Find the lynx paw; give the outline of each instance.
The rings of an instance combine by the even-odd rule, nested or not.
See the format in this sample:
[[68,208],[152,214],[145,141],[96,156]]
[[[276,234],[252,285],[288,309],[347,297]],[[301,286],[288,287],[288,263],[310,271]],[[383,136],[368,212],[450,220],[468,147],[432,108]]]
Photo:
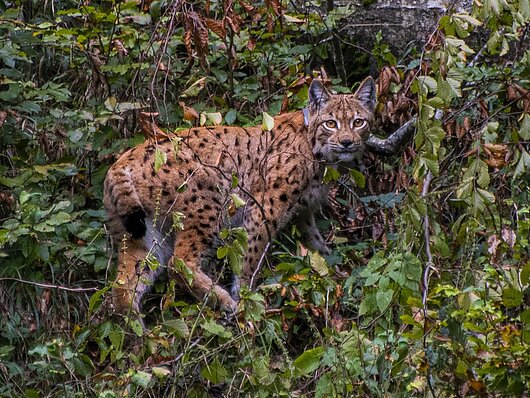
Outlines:
[[316,250],[321,254],[323,255],[327,255],[331,254],[331,250],[322,238],[319,236],[318,238],[316,237],[310,240],[307,244],[311,249]]
[[230,295],[227,291],[219,286],[214,286],[214,293],[217,299],[217,303],[222,311],[231,314],[235,314],[237,311],[237,303]]

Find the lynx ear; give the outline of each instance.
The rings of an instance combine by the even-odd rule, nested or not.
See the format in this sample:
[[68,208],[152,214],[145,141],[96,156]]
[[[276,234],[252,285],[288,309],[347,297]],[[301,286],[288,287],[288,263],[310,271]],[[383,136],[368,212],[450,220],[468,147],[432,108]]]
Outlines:
[[309,106],[311,112],[315,112],[326,104],[330,100],[331,96],[329,92],[320,80],[314,79],[313,80],[309,88]]
[[354,95],[362,104],[372,112],[375,110],[377,101],[376,96],[376,88],[375,83],[372,77],[367,77],[361,84],[357,90]]

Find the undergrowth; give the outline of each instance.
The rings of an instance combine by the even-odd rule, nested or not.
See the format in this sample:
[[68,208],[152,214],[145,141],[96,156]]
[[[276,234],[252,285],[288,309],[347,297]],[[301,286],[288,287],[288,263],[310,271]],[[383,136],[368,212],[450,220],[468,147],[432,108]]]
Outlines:
[[[156,112],[166,131],[197,124],[262,124],[261,116],[304,107],[311,76],[330,80],[337,91],[349,92],[360,72],[338,69],[336,46],[341,43],[343,57],[352,53],[347,40],[337,41],[343,17],[351,12],[346,6],[324,13],[315,0],[301,5],[271,0],[249,3],[242,1],[0,1],[0,147],[0,397],[316,396],[523,396],[528,393],[530,345],[529,167],[530,113],[530,5],[528,0],[476,0],[469,12],[449,10],[423,47],[404,56],[391,54],[380,37],[369,55],[381,67],[378,80],[380,133],[389,133],[417,114],[417,134],[398,159],[366,155],[358,169],[337,182],[320,225],[334,251],[324,258],[298,244],[296,230],[286,230],[271,247],[260,285],[254,291],[242,290],[239,315],[232,320],[178,293],[172,281],[160,280],[149,297],[148,330],[131,319],[129,323],[108,316],[114,261],[102,210],[102,183],[107,169],[123,150],[145,140],[138,132],[138,111]],[[223,257],[236,249],[232,240]]]

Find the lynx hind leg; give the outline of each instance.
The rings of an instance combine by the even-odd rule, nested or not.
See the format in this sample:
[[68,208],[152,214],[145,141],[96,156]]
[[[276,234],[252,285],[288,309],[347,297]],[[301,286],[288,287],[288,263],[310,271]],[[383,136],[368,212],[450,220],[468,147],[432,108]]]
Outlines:
[[322,254],[327,255],[331,254],[331,250],[326,243],[322,237],[315,223],[314,214],[309,211],[305,211],[298,216],[296,220],[296,225],[302,235],[303,242],[308,245],[311,249],[316,250]]
[[[170,262],[170,266],[177,264],[181,260],[188,270],[180,270],[176,266],[176,272],[180,275],[177,279],[180,286],[188,290],[198,299],[204,302],[212,308],[217,307],[224,311],[232,313],[237,310],[237,303],[226,290],[209,277],[201,268],[201,263],[200,254],[208,249],[207,239],[200,239],[210,232],[196,229],[192,226],[178,234],[176,241],[174,255]],[[189,278],[186,276],[190,273]]]
[[118,263],[117,274],[112,291],[113,301],[115,312],[121,315],[126,315],[130,313],[137,314],[141,313],[141,308],[140,304],[144,295],[156,277],[155,273],[147,266],[144,266],[143,261],[149,253],[142,239],[126,238],[120,244],[118,256]]

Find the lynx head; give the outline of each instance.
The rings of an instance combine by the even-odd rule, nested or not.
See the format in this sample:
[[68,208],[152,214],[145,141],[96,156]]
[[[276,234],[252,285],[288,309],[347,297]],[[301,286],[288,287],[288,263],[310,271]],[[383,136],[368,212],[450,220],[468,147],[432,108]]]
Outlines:
[[308,128],[314,143],[313,152],[317,160],[331,164],[351,162],[362,153],[366,142],[372,129],[374,121],[374,112],[376,104],[376,93],[375,84],[372,78],[368,76],[354,94],[331,94],[320,81],[315,79],[309,89],[309,113]]

